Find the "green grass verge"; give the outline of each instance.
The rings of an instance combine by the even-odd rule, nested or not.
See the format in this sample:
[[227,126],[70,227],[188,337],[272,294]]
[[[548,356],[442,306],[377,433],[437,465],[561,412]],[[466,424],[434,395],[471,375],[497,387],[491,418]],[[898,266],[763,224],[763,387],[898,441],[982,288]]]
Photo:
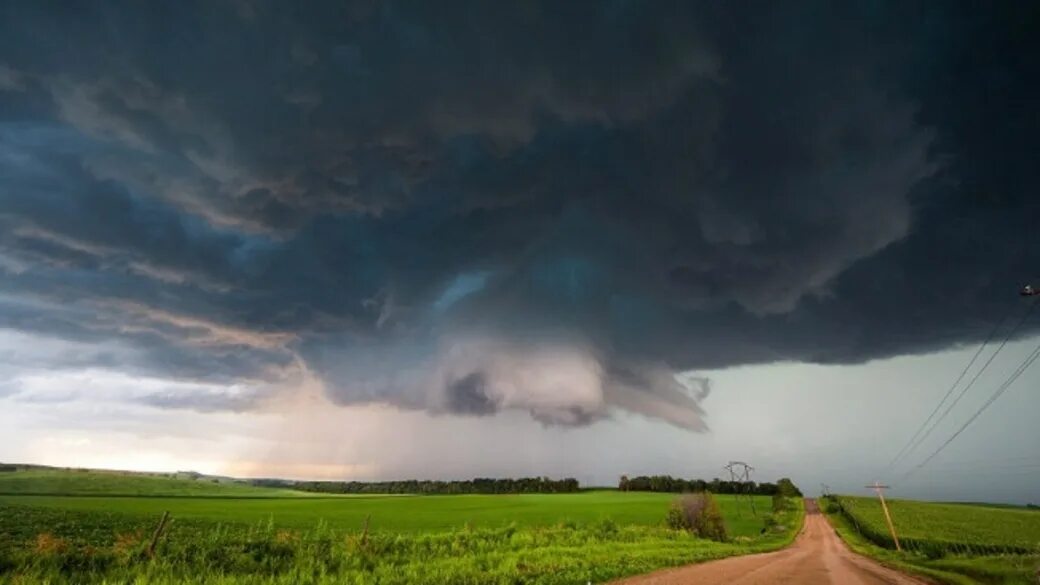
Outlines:
[[[937,583],[952,585],[1035,585],[1037,581],[1037,572],[1040,568],[1040,555],[1028,554],[976,555],[966,554],[972,549],[961,547],[962,553],[946,552],[942,558],[929,558],[922,550],[901,552],[880,546],[863,533],[865,523],[859,517],[855,523],[846,515],[829,506],[826,499],[820,499],[820,508],[837,533],[854,552],[870,557],[887,566],[920,576]],[[950,513],[943,504],[934,504],[940,508],[936,513],[941,517],[947,517]],[[945,538],[951,536],[947,531],[940,529],[939,534]],[[923,506],[932,505],[924,502],[911,502]],[[882,544],[890,544],[890,539],[884,538]],[[966,514],[973,515],[975,511],[967,509]],[[970,532],[966,538],[974,538]],[[989,533],[988,527],[981,532]],[[960,525],[960,521],[955,521],[954,525]]]

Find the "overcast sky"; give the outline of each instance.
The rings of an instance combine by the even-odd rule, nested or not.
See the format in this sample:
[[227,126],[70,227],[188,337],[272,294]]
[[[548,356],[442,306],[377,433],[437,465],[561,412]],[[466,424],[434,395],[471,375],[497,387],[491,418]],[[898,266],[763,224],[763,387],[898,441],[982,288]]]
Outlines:
[[[1027,3],[931,4],[548,2],[341,2],[301,6],[241,0],[168,5],[0,2],[0,459],[63,465],[196,470],[227,474],[358,479],[572,474],[587,483],[612,484],[620,473],[714,477],[729,459],[748,460],[764,481],[787,474],[813,492],[821,481],[848,492],[878,478],[906,497],[1040,501],[1039,366],[1028,370],[939,454],[929,459],[1036,349],[1040,319],[1017,289],[1040,278],[1038,171],[1038,15]],[[971,381],[1007,335],[1011,340],[924,441],[894,467],[890,465],[991,332],[995,336],[961,384]]]

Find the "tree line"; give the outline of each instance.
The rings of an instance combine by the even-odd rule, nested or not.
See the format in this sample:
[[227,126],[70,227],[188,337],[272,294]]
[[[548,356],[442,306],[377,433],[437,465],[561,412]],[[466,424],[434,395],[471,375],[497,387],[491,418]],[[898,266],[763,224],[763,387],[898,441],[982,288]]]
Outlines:
[[[546,477],[529,477],[525,478],[477,478],[469,480],[404,480],[367,482],[359,481],[301,481],[277,479],[254,479],[249,482],[258,486],[287,488],[310,492],[344,494],[508,494],[531,493],[573,493],[581,490],[579,483],[575,478],[553,479]],[[665,475],[631,477],[621,476],[618,488],[622,491],[633,491],[679,493],[711,492],[717,494],[750,494],[770,496],[779,494],[788,497],[800,497],[802,492],[787,478],[782,478],[775,483],[767,482],[758,483],[721,480],[683,479]]]
[[273,487],[286,487],[298,490],[313,492],[345,494],[505,494],[528,493],[570,493],[579,491],[579,483],[574,477],[555,480],[547,477],[530,477],[528,478],[478,478],[470,480],[407,480],[370,482],[348,481],[317,481],[253,480],[254,485]]
[[802,494],[789,478],[782,478],[775,483],[767,482],[746,482],[723,480],[716,478],[709,481],[701,479],[686,479],[663,475],[630,477],[622,475],[619,482],[618,489],[622,491],[634,491],[680,493],[688,493],[710,492],[716,494],[748,494],[771,496],[779,494],[788,497],[801,497]]

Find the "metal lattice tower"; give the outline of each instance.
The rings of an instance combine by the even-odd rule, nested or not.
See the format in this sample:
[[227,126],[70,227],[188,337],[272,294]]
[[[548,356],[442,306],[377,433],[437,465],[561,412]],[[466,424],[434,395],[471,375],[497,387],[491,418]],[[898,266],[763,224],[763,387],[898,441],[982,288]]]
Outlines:
[[[742,483],[746,488],[746,496],[750,505],[753,515],[757,516],[754,499],[752,491],[752,485],[751,474],[755,469],[745,462],[739,461],[731,461],[723,468],[729,471],[732,483]],[[734,493],[735,499],[739,501],[741,495],[738,489]]]

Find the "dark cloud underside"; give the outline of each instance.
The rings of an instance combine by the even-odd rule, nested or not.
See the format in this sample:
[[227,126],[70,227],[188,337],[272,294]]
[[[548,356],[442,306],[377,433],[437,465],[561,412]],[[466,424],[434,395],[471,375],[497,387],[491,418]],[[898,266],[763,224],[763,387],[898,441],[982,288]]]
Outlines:
[[[654,3],[337,3],[304,5],[241,1],[154,6],[105,2],[79,6],[7,1],[0,10],[0,327],[62,339],[115,344],[95,365],[162,377],[270,387],[317,376],[338,404],[376,402],[469,416],[522,408],[546,424],[584,424],[621,409],[701,430],[700,383],[676,381],[677,371],[783,360],[842,363],[938,349],[978,340],[1014,300],[1015,286],[1038,275],[1036,121],[1038,11],[1026,4],[973,5]],[[257,397],[162,394],[143,399],[155,406],[242,410],[255,407]],[[54,357],[50,367],[83,367]]]

